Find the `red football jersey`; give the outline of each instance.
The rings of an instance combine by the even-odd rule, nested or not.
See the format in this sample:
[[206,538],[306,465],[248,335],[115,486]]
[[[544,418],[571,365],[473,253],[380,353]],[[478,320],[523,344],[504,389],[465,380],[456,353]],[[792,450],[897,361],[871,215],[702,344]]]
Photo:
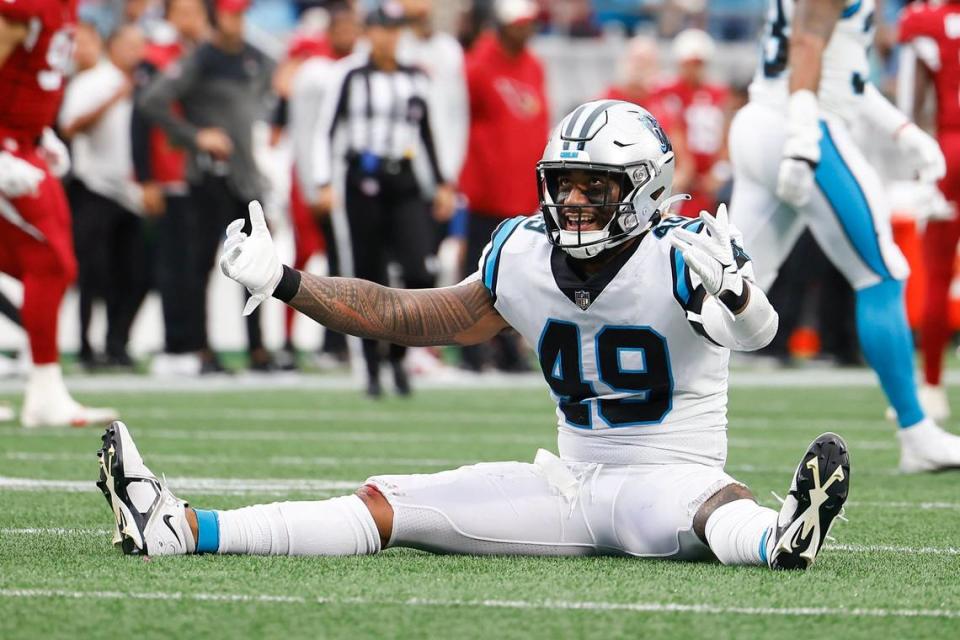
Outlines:
[[39,136],[44,128],[54,122],[61,100],[65,84],[65,75],[71,62],[76,18],[76,0],[1,0],[0,13],[7,21],[27,23],[28,29],[27,36],[0,67],[0,84],[4,96],[0,103],[0,128],[16,135],[30,138]]
[[619,100],[633,103],[642,107],[650,113],[658,122],[663,130],[670,136],[678,134],[677,122],[672,115],[664,106],[659,98],[653,95],[648,95],[641,98],[624,91],[623,88],[616,86],[611,86],[601,95],[599,99]]
[[680,79],[658,89],[657,95],[666,107],[682,124],[686,131],[687,146],[695,161],[697,174],[702,175],[710,171],[724,144],[724,134],[725,118],[724,107],[727,97],[727,88],[715,85],[691,86]]
[[912,3],[901,14],[899,38],[902,43],[912,43],[920,59],[933,75],[937,98],[937,130],[960,129],[960,3],[933,4]]

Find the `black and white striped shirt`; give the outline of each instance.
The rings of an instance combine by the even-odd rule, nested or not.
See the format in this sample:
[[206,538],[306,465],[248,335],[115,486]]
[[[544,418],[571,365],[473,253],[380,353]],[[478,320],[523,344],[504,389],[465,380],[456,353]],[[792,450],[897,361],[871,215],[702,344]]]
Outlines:
[[333,74],[316,131],[313,172],[315,185],[322,186],[330,183],[335,140],[340,134],[344,136],[346,156],[369,154],[385,161],[413,160],[421,141],[437,184],[447,181],[440,168],[430,121],[429,100],[429,78],[420,69],[402,65],[389,72],[374,68],[367,54],[348,57],[337,63],[339,73]]

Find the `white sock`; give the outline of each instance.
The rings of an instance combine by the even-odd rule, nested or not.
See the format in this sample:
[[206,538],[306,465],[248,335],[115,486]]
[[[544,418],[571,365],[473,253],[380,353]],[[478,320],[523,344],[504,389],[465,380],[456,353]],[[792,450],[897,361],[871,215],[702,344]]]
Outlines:
[[775,510],[760,506],[751,499],[741,499],[723,505],[713,511],[707,521],[705,530],[708,543],[715,556],[725,565],[766,565],[769,553],[775,541],[771,539],[775,533],[778,514]]
[[381,545],[379,533],[372,516],[360,497],[351,495],[322,501],[282,502],[216,512],[219,522],[219,537],[218,554],[228,554],[330,556],[364,555],[378,553]]

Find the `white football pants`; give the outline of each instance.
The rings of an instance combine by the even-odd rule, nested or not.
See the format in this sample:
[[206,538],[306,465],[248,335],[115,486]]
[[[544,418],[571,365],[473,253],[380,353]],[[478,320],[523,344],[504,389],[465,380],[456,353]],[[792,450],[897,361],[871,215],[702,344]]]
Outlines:
[[881,179],[856,145],[846,126],[840,121],[828,118],[821,121],[821,160],[816,173],[816,185],[809,202],[797,211],[782,203],[775,194],[779,164],[786,131],[785,113],[766,105],[750,103],[736,114],[730,130],[730,153],[734,168],[734,187],[730,205],[731,219],[743,233],[744,244],[753,261],[758,283],[766,289],[774,282],[780,266],[807,225],[823,251],[856,290],[870,287],[884,280],[902,280],[910,273],[907,263],[892,237],[889,206]]
[[541,449],[534,463],[506,462],[477,464],[435,474],[374,476],[366,482],[380,490],[394,509],[394,524],[390,546],[410,547],[437,553],[517,555],[621,555],[691,559],[709,557],[709,549],[692,530],[694,516],[703,502],[723,487],[736,481],[718,467],[694,464],[626,466],[564,461]]

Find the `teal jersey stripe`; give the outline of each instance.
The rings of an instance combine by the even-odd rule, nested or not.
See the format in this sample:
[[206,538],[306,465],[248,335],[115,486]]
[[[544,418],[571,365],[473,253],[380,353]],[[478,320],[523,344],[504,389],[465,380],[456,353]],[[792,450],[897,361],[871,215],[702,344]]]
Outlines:
[[892,279],[882,254],[870,205],[857,179],[841,155],[825,123],[821,122],[821,160],[815,172],[815,180],[831,207],[852,247],[868,267],[884,279]]
[[688,304],[690,297],[690,292],[687,286],[685,275],[686,267],[685,261],[680,251],[674,250],[674,278],[677,296],[683,305]]
[[[680,301],[681,305],[686,306],[689,302],[692,293],[688,285],[687,267],[685,261],[681,252],[675,249],[672,249],[675,293],[675,297]],[[697,234],[703,226],[702,220],[696,219],[682,224],[683,228]]]
[[519,225],[527,219],[521,216],[505,222],[498,229],[493,235],[491,248],[486,259],[483,277],[483,282],[487,289],[494,293],[495,280],[495,276],[497,272],[500,255],[502,248],[507,239]]
[[858,1],[851,5],[845,8],[842,13],[842,18],[848,18],[854,16],[858,12],[862,5],[862,1],[858,0]]

